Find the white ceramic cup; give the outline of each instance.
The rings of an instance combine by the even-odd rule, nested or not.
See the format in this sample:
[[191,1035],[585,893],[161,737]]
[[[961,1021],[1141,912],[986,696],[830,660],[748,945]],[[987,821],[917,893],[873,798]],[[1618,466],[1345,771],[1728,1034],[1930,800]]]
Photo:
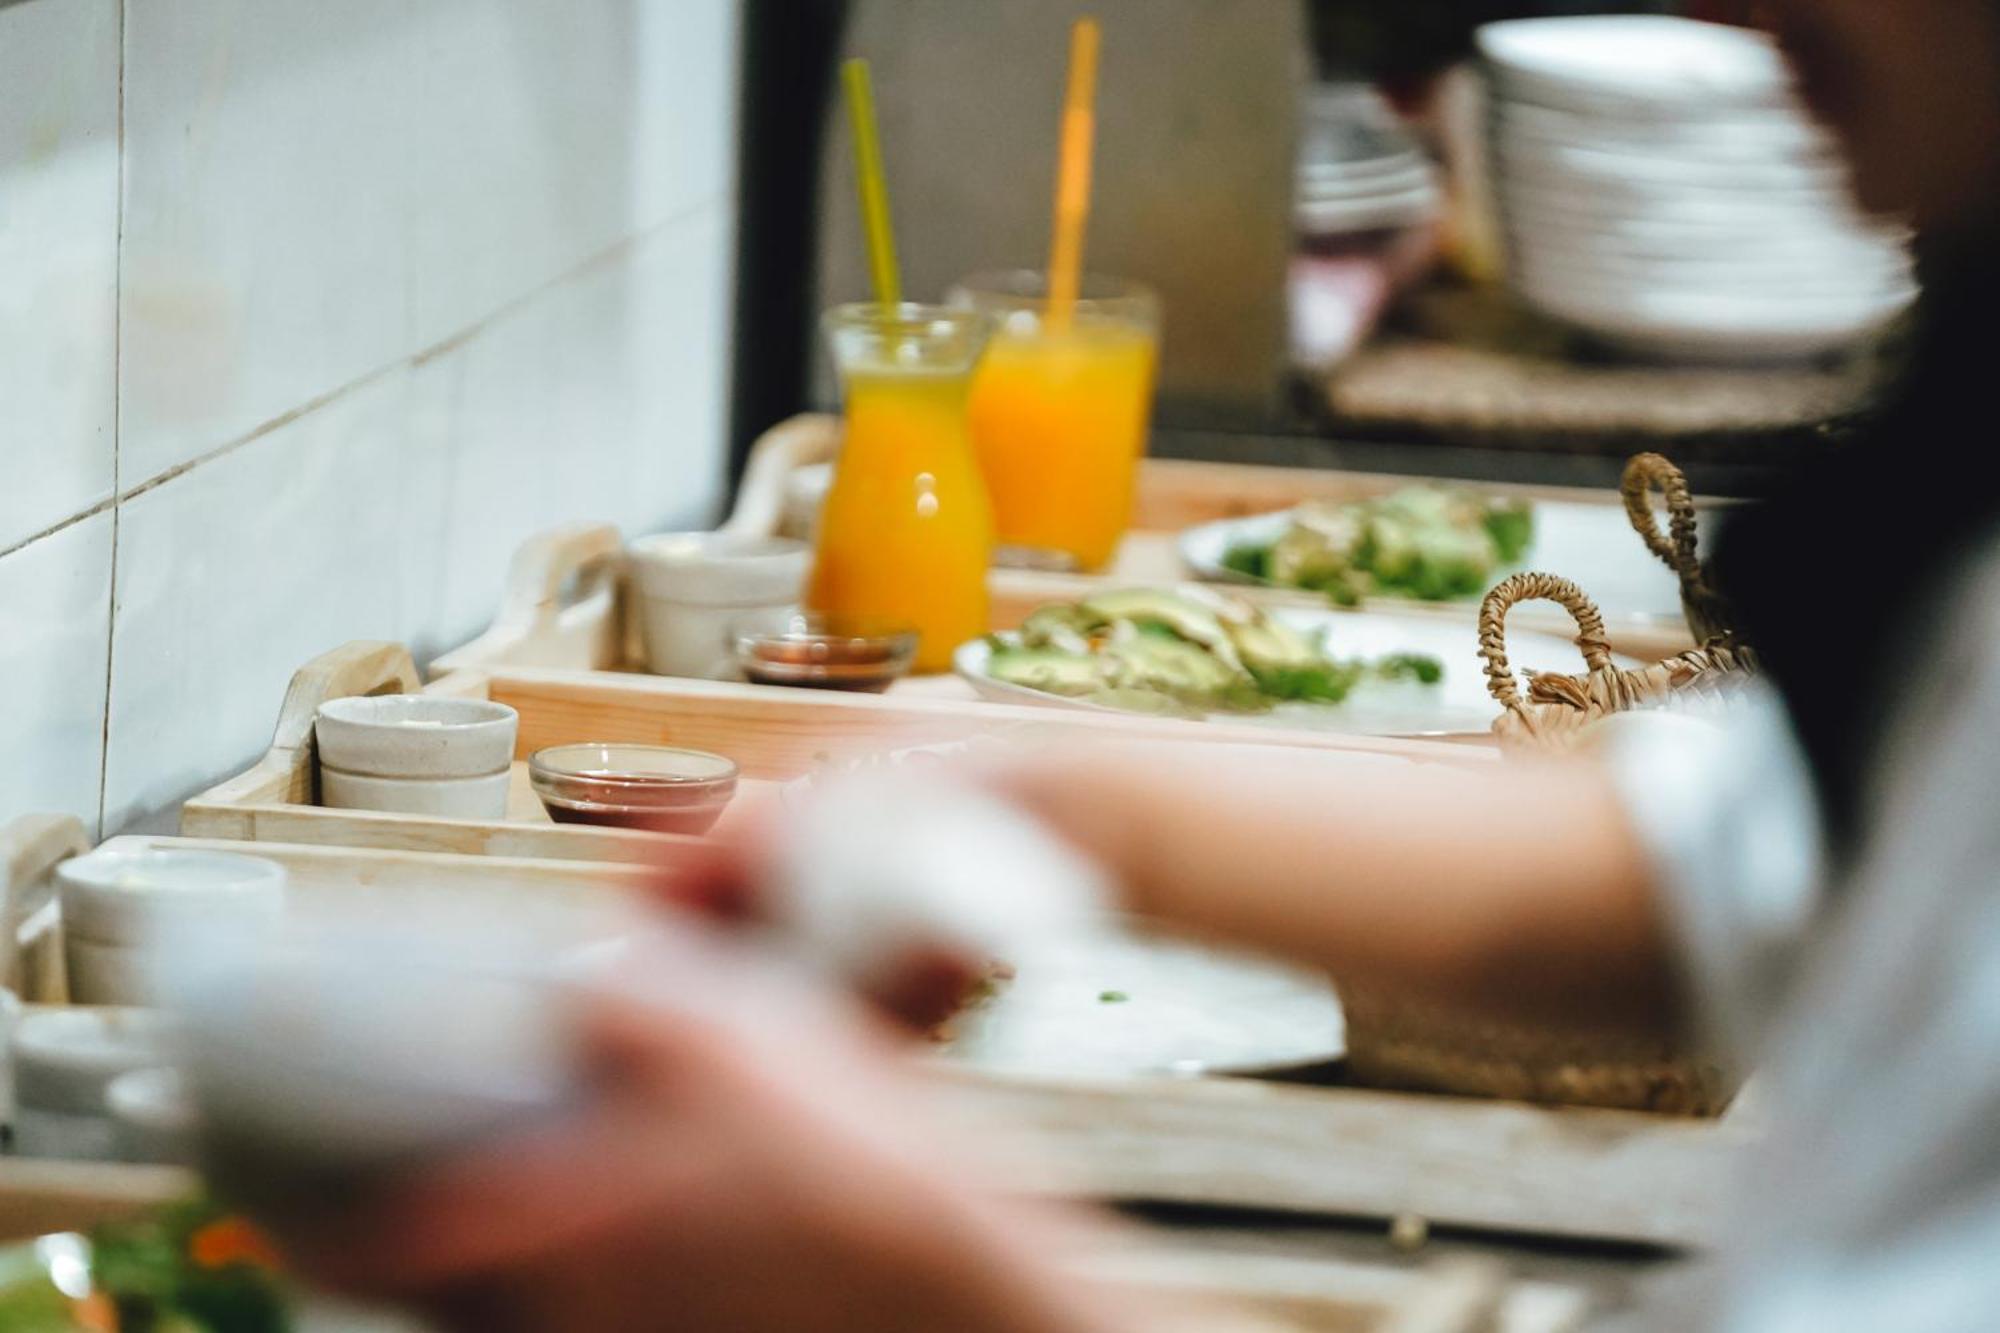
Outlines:
[[141,847],[135,850],[101,849],[64,862],[56,869],[71,999],[88,1005],[144,1005],[158,1002],[153,966],[155,951],[199,947],[222,931],[254,931],[268,927],[283,914],[287,879],[283,865],[260,857],[189,849]]
[[507,770],[513,761],[519,716],[510,706],[489,701],[408,694],[348,697],[328,701],[318,709],[315,732],[320,762],[347,773],[390,778],[476,778]]
[[798,605],[810,567],[811,552],[806,543],[792,539],[717,532],[664,534],[634,541],[629,550],[649,668],[654,674],[717,680],[740,680],[731,642],[731,630],[767,616],[773,629],[779,628]]
[[160,1003],[161,994],[154,967],[154,955],[144,946],[100,943],[72,935],[65,938],[65,962],[70,995],[75,1003],[94,1006],[146,1006]]
[[505,704],[413,694],[333,699],[320,707],[315,728],[323,804],[330,807],[472,819],[504,818],[519,715]]
[[116,1151],[107,1097],[110,1084],[122,1074],[159,1065],[167,1058],[173,1024],[163,1015],[149,1010],[116,1008],[66,1008],[26,1013],[15,1032],[12,1047],[17,1107],[14,1126],[16,1151],[23,1156],[105,1160]]
[[323,766],[320,771],[322,804],[329,808],[386,812],[459,819],[496,820],[505,818],[512,775],[507,770],[487,776],[454,779],[395,778],[354,774]]
[[57,869],[62,921],[66,935],[109,945],[144,946],[152,943],[161,929],[182,921],[208,922],[221,918],[270,921],[282,913],[288,876],[283,865],[265,858],[236,853],[165,847],[143,847],[133,850],[101,849],[64,861]]

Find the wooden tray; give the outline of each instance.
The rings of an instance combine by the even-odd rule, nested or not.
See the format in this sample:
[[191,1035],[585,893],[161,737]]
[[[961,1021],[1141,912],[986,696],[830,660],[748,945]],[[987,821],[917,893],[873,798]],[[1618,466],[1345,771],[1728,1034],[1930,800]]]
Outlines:
[[[1140,1296],[1202,1306],[1198,1321],[1167,1326],[1165,1333],[1388,1333],[1568,1333],[1581,1325],[1589,1306],[1582,1292],[1547,1282],[1510,1282],[1500,1264],[1465,1259],[1414,1267],[1210,1250],[1144,1232],[1069,1265],[1080,1280]],[[22,1243],[44,1235],[90,1230],[191,1196],[199,1188],[195,1174],[177,1168],[0,1159],[0,1244]],[[340,1325],[317,1321],[306,1327],[330,1330]]]
[[[395,910],[440,897],[491,901],[497,911],[524,894],[544,894],[569,899],[643,891],[653,873],[644,867],[589,861],[574,862],[261,842],[252,847],[236,841],[126,834],[105,841],[104,848],[132,852],[148,847],[247,852],[283,864],[294,896],[325,896]],[[4,881],[0,881],[0,911],[15,924],[5,940],[13,947],[0,957],[0,984],[29,1004],[64,1004],[70,1001],[62,960],[60,912],[53,871],[61,861],[90,849],[82,824],[67,816],[29,816],[0,831],[0,848],[7,852]]]
[[[681,680],[609,671],[491,666],[448,674],[428,687],[433,694],[492,699],[515,707],[521,716],[514,789],[505,821],[473,821],[325,809],[317,804],[313,717],[326,699],[420,689],[408,652],[393,644],[357,642],[315,659],[296,674],[285,697],[271,748],[254,767],[186,803],[180,830],[190,836],[567,860],[659,861],[691,846],[687,838],[551,823],[526,783],[525,758],[545,746],[582,741],[617,741],[680,745],[724,754],[738,762],[746,782],[730,817],[740,818],[774,796],[776,787],[837,762],[914,746],[1002,736],[1037,742],[1068,739],[1179,740],[1321,750],[1333,755],[1471,764],[1493,761],[1491,748],[1003,705],[914,694],[874,696]],[[569,651],[594,657],[606,641],[595,627],[587,634],[515,640],[528,657],[547,662]]]
[[[1422,479],[1384,474],[1151,459],[1142,464],[1132,525],[1111,568],[1096,576],[1053,575],[1011,570],[996,570],[991,580],[997,630],[1012,628],[1039,604],[1082,597],[1107,585],[1174,584],[1192,578],[1177,547],[1184,530],[1220,520],[1246,518],[1287,510],[1307,501],[1351,501],[1383,496]],[[810,413],[774,427],[755,446],[727,530],[767,534],[784,522],[786,484],[793,470],[833,459],[842,436],[839,417]],[[1639,536],[1629,531],[1617,490],[1522,486],[1444,479],[1439,484],[1462,485],[1485,494],[1604,511],[1616,540],[1627,541],[1635,562],[1649,561]],[[1695,646],[1680,615],[1615,615],[1610,630],[1613,650],[1646,660],[1658,660]],[[1385,597],[1370,608],[1476,625],[1478,602],[1435,603]],[[1325,609],[1327,599],[1314,593],[1241,586],[1230,590],[1263,604]],[[1575,628],[1557,611],[1529,607],[1520,614],[1521,627],[1571,637]],[[618,537],[612,533],[602,539],[615,581]],[[1554,569],[1586,582],[1590,571]]]
[[[1534,1235],[1700,1248],[1714,1239],[1725,1188],[1757,1126],[1739,1113],[1718,1121],[1233,1079],[1139,1078],[1034,1080],[938,1068],[931,1083],[940,1112],[983,1141],[1021,1144],[1020,1189],[1066,1196],[1378,1218],[1415,1214],[1442,1224]],[[272,843],[249,847],[186,839],[114,838],[110,846],[230,846],[281,861],[304,892],[380,895],[385,906],[426,893],[482,894],[626,892],[645,878],[630,867]],[[0,1161],[0,1233],[8,1230],[9,1194],[18,1194],[40,1230],[70,1192],[87,1201],[127,1187],[134,1207],[178,1188],[173,1172]],[[4,903],[32,907],[41,925],[27,949],[60,952],[59,919],[49,909],[53,866],[86,845],[75,821],[22,821],[1,832]],[[58,1004],[67,998],[59,982],[25,990],[23,999]]]

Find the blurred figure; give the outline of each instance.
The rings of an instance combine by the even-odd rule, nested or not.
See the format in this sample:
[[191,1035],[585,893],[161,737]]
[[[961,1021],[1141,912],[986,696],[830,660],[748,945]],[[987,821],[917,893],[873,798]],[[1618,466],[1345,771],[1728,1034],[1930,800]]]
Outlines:
[[[1785,709],[1704,741],[1686,729],[1635,727],[1598,762],[1509,771],[1504,780],[1421,771],[1364,785],[1313,781],[1308,763],[1225,771],[1212,754],[1070,757],[979,777],[1115,873],[1132,909],[1462,1002],[1551,1020],[1583,1013],[1651,1028],[1693,1025],[1766,1068],[1773,1135],[1746,1177],[1742,1214],[1723,1269],[1661,1307],[1661,1327],[1755,1333],[1964,1333],[1993,1326],[2000,1285],[2000,837],[1989,806],[2000,785],[2000,563],[1993,546],[2000,501],[1984,441],[1945,453],[1989,405],[1983,347],[1994,282],[1990,212],[2000,197],[2000,5],[1988,0],[1781,0],[1758,7],[1781,32],[1811,98],[1850,144],[1860,196],[1920,225],[1930,307],[1907,387],[1854,451],[1830,457],[1788,497],[1732,525],[1718,572],[1784,695]],[[864,1023],[830,1015],[826,1032],[757,1032],[608,1009],[595,1026],[599,1103],[572,1121],[426,1174],[377,1213],[293,1242],[300,1263],[354,1290],[412,1300],[466,1329],[1156,1329],[1148,1315],[1087,1303],[1057,1271],[1072,1222],[986,1200],[911,1118]],[[761,842],[736,849],[683,891],[712,908],[750,917],[785,910]],[[1826,865],[1767,853],[1778,828],[1825,830]]]

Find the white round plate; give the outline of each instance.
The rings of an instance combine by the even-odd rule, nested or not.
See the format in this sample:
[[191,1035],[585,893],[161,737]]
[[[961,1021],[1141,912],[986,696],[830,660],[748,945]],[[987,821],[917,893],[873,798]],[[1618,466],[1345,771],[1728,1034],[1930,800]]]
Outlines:
[[1305,162],[1297,167],[1294,174],[1300,189],[1343,193],[1392,191],[1430,180],[1432,175],[1431,165],[1423,155],[1413,152],[1400,158],[1357,164],[1322,162]]
[[[1535,541],[1523,563],[1497,571],[1495,580],[1531,567],[1580,579],[1610,625],[1644,628],[1683,620],[1676,577],[1642,546],[1619,505],[1547,501],[1534,505]],[[1177,541],[1181,559],[1189,570],[1204,581],[1275,586],[1229,569],[1223,562],[1229,551],[1243,545],[1266,545],[1280,538],[1292,522],[1289,511],[1202,524],[1185,530]],[[1416,604],[1434,613],[1443,608],[1458,609],[1469,619],[1477,611],[1478,600],[1406,603],[1400,598],[1380,598],[1370,604],[1382,608]],[[1544,611],[1538,603],[1521,608],[1523,613]],[[1552,606],[1545,608],[1552,618],[1565,614]],[[1714,530],[1717,524],[1704,521],[1704,533]]]
[[1510,254],[1509,271],[1524,288],[1588,294],[1619,300],[1663,291],[1683,296],[1708,295],[1731,301],[1746,297],[1787,306],[1799,303],[1886,301],[1911,285],[1909,265],[1897,263],[1893,254],[1847,264],[1825,262],[1810,255],[1766,260],[1660,261],[1591,258],[1579,252],[1547,252],[1533,245],[1516,244]]
[[991,1072],[1033,1077],[1104,1077],[1149,1074],[1260,1074],[1326,1063],[1344,1054],[1344,1022],[1335,992],[1322,976],[1265,960],[1184,941],[1120,933],[1101,938],[1050,940],[1025,956],[1005,960],[1015,972],[988,1000],[958,1016],[942,1059]]
[[1428,167],[1428,160],[1422,152],[1413,147],[1373,158],[1353,159],[1313,156],[1309,150],[1301,154],[1297,171],[1299,178],[1326,181],[1375,181]]
[[[1474,628],[1469,622],[1389,610],[1347,611],[1282,608],[1272,614],[1294,629],[1314,635],[1327,630],[1329,650],[1335,657],[1375,659],[1397,654],[1423,654],[1441,661],[1444,679],[1431,687],[1409,682],[1364,684],[1340,705],[1286,703],[1260,714],[1217,713],[1213,721],[1351,734],[1407,737],[1487,732],[1499,710],[1487,691]],[[1108,707],[997,680],[988,671],[993,648],[983,639],[962,645],[953,658],[955,669],[981,696],[1001,702],[1026,703],[1103,712]],[[1508,635],[1509,661],[1519,671],[1580,674],[1585,668],[1575,643],[1556,636],[1517,631]],[[994,636],[1004,642],[1016,642],[1012,634]]]
[[1388,176],[1357,181],[1345,181],[1311,178],[1301,174],[1297,180],[1295,193],[1299,199],[1342,202],[1382,199],[1419,190],[1433,189],[1435,183],[1429,170],[1419,167]]
[[1559,146],[1589,146],[1600,150],[1721,163],[1782,159],[1836,164],[1842,160],[1836,139],[1808,116],[1789,108],[1696,118],[1667,119],[1585,113],[1497,99],[1489,104],[1494,127],[1523,141]]
[[1699,207],[1721,204],[1738,213],[1754,210],[1775,215],[1794,215],[1817,219],[1851,215],[1851,194],[1840,181],[1814,186],[1774,184],[1764,187],[1721,181],[1705,183],[1652,180],[1617,174],[1594,175],[1539,157],[1515,156],[1503,150],[1497,156],[1497,177],[1501,191],[1508,197],[1552,198],[1566,203],[1585,199],[1596,211],[1613,210],[1650,217],[1662,208]]
[[1645,356],[1704,363],[1782,363],[1806,360],[1848,349],[1884,328],[1916,298],[1914,290],[1895,291],[1879,298],[1811,303],[1801,299],[1771,300],[1740,299],[1716,293],[1650,292],[1597,292],[1581,288],[1556,288],[1516,281],[1516,290],[1531,304],[1613,346]]
[[1637,203],[1577,189],[1549,189],[1527,181],[1502,182],[1499,211],[1507,224],[1528,233],[1547,223],[1614,231],[1661,229],[1706,234],[1718,245],[1749,239],[1786,235],[1801,240],[1854,238],[1883,234],[1848,209],[1822,200],[1745,197],[1722,191],[1664,194],[1648,203]]
[[1440,201],[1437,190],[1427,185],[1403,194],[1380,199],[1334,200],[1301,199],[1294,206],[1294,226],[1302,233],[1314,236],[1326,236],[1422,226],[1437,216]]
[[1760,233],[1721,234],[1664,223],[1648,226],[1598,225],[1548,216],[1529,221],[1519,212],[1502,221],[1514,250],[1553,262],[1573,258],[1581,263],[1682,265],[1701,266],[1713,264],[1791,266],[1831,273],[1876,268],[1907,272],[1910,259],[1906,247],[1891,234],[1851,234],[1827,228]]
[[1674,116],[1689,108],[1786,105],[1794,99],[1792,78],[1782,53],[1768,35],[1740,28],[1659,16],[1603,16],[1517,20],[1486,25],[1477,34],[1478,47],[1496,74],[1503,97],[1587,110],[1603,104],[1657,108],[1663,116]]
[[1542,180],[1636,191],[1721,189],[1788,196],[1804,193],[1821,197],[1847,198],[1850,191],[1850,175],[1839,163],[1779,157],[1719,162],[1654,153],[1639,153],[1579,145],[1559,145],[1516,133],[1503,125],[1494,136],[1494,156],[1503,174]]

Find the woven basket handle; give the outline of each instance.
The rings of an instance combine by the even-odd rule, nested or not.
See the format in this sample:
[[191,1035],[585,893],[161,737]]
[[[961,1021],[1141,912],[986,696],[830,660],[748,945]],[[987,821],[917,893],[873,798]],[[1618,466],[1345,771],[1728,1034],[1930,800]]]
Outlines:
[[[1698,555],[1697,514],[1685,475],[1674,463],[1657,453],[1643,453],[1631,459],[1622,477],[1621,492],[1628,518],[1649,549],[1678,575],[1684,586],[1701,582],[1702,574]],[[1668,533],[1663,534],[1658,527],[1652,499],[1655,488],[1664,495],[1669,521]]]
[[1601,611],[1575,583],[1555,575],[1527,573],[1511,576],[1488,593],[1479,615],[1479,652],[1484,660],[1489,692],[1504,707],[1517,710],[1521,705],[1518,681],[1508,661],[1505,638],[1505,619],[1514,606],[1527,601],[1548,600],[1563,606],[1576,621],[1579,632],[1575,641],[1591,674],[1608,671],[1613,667]]

